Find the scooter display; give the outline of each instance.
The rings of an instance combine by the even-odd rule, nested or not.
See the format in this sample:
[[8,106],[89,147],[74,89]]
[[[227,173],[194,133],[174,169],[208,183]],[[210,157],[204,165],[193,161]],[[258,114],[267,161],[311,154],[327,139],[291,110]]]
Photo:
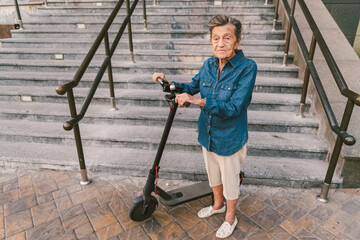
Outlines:
[[[192,185],[166,192],[157,185],[157,180],[160,167],[159,165],[174,118],[178,105],[175,101],[176,95],[183,92],[183,88],[169,83],[158,77],[157,81],[162,87],[164,92],[169,92],[170,94],[165,95],[165,99],[169,103],[170,111],[162,136],[157,152],[153,165],[149,172],[146,184],[143,189],[143,195],[136,198],[129,210],[129,217],[135,221],[141,221],[150,217],[155,210],[158,203],[157,199],[151,194],[154,193],[159,195],[161,204],[168,206],[174,206],[204,197],[212,195],[212,191],[208,181],[200,182]],[[245,174],[241,171],[240,176],[240,184],[241,184]],[[186,108],[191,104],[185,103]]]

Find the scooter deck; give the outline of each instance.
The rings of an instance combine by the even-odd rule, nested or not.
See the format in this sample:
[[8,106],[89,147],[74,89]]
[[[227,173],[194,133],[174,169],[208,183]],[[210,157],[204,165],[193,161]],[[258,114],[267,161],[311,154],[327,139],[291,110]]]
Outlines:
[[160,197],[160,201],[162,205],[169,206],[173,206],[184,203],[204,197],[212,194],[212,190],[210,186],[208,181],[203,181],[192,185],[166,192],[173,197],[169,200],[166,200]]

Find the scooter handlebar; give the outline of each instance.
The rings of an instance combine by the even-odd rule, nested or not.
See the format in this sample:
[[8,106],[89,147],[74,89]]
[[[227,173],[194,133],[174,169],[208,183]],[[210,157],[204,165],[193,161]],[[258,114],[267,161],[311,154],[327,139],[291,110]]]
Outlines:
[[[174,96],[172,97],[175,97],[175,93],[182,93],[183,91],[183,87],[172,85],[174,84],[169,84],[168,82],[161,78],[157,78],[156,81],[157,82],[162,86],[164,92],[169,92],[174,93]],[[191,104],[187,102],[183,105],[186,107],[189,107]]]

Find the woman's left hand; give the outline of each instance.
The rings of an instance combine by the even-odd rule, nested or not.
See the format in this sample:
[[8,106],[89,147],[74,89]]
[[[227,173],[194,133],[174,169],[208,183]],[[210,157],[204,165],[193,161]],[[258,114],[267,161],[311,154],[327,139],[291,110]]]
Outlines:
[[189,104],[197,105],[203,107],[205,104],[205,99],[200,99],[202,98],[195,97],[187,93],[183,93],[176,96],[175,101],[181,107],[183,107],[186,102],[191,103]]

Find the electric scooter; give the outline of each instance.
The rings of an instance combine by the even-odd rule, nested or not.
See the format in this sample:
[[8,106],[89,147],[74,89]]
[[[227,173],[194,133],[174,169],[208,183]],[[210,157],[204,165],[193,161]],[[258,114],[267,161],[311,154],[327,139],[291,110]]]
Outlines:
[[[167,192],[157,186],[157,180],[160,167],[159,166],[160,161],[177,109],[178,105],[175,101],[176,95],[183,92],[183,88],[169,83],[158,77],[157,81],[162,87],[164,92],[169,92],[170,94],[165,95],[165,99],[169,103],[170,111],[163,133],[157,152],[153,165],[149,172],[147,181],[143,189],[143,195],[136,198],[129,210],[129,217],[135,221],[141,221],[150,217],[155,210],[158,203],[157,199],[151,194],[154,193],[159,195],[161,204],[168,206],[174,206],[204,197],[212,195],[213,200],[212,190],[208,181],[204,181],[188,186]],[[240,185],[244,177],[244,173],[240,171]],[[185,108],[191,105],[189,103],[185,103]]]

